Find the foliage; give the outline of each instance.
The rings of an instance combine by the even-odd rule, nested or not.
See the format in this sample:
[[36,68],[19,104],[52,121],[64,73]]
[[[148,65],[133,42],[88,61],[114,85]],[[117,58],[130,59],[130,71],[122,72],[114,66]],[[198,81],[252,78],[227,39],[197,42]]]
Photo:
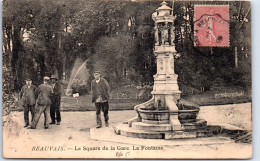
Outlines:
[[127,69],[133,67],[133,63],[130,58],[130,57],[134,50],[135,45],[133,39],[128,35],[115,35],[117,36],[109,37],[104,37],[100,38],[98,44],[97,42],[96,49],[95,48],[96,53],[94,56],[95,63],[94,66],[95,69],[99,69],[104,73],[104,77],[108,78],[111,82],[120,82],[122,79],[122,73]]
[[[154,24],[151,15],[159,5],[160,1],[145,1],[141,2],[127,1],[105,1],[83,0],[69,1],[61,0],[57,1],[45,0],[25,0],[21,1],[11,0],[2,0],[3,8],[3,52],[9,56],[10,67],[13,75],[13,89],[18,90],[23,85],[25,77],[31,77],[36,85],[41,83],[43,76],[55,73],[61,78],[68,79],[76,58],[80,58],[84,60],[88,59],[87,67],[91,73],[97,68],[103,71],[104,77],[108,79],[112,86],[117,86],[126,79],[131,79],[132,83],[153,83],[153,76],[156,72],[155,58],[153,53],[154,41],[154,34],[153,30]],[[180,88],[189,90],[202,92],[212,89],[218,81],[220,86],[236,85],[246,88],[251,88],[251,31],[250,33],[251,25],[250,2],[237,2],[233,1],[213,2],[196,2],[196,4],[229,4],[230,8],[230,47],[222,48],[206,48],[193,46],[193,29],[194,3],[186,1],[178,1],[173,4],[170,0],[169,5],[174,7],[174,12],[177,17],[175,21],[176,49],[181,56],[175,60],[175,72],[179,75],[178,79]],[[237,50],[238,60],[238,67],[235,66],[235,49]],[[88,86],[90,81],[93,77],[88,80]],[[248,22],[244,22],[245,17]]]

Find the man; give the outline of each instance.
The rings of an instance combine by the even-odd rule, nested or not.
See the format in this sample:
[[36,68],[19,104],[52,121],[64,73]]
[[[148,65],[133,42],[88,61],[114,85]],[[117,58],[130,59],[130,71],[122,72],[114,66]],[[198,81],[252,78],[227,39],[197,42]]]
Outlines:
[[52,122],[49,124],[55,124],[55,113],[56,115],[57,125],[60,125],[61,120],[60,109],[60,105],[62,90],[61,84],[59,82],[58,84],[58,79],[56,75],[52,75],[51,78],[52,94],[51,101],[50,114]]
[[33,121],[31,127],[28,127],[31,129],[35,129],[37,125],[39,120],[42,113],[44,113],[44,117],[45,117],[44,121],[44,125],[45,129],[48,129],[49,125],[49,113],[51,101],[50,99],[52,91],[52,89],[48,82],[49,82],[50,78],[48,77],[44,77],[43,84],[39,85],[37,89],[37,93],[36,93],[38,97],[37,96],[36,102],[35,113]]
[[27,78],[25,81],[26,83],[27,84],[23,86],[21,90],[19,98],[20,98],[20,102],[23,107],[24,113],[24,120],[25,124],[24,127],[27,127],[29,124],[29,110],[31,113],[31,118],[32,116],[31,123],[32,121],[34,116],[35,104],[35,98],[36,86],[33,85],[31,79]]
[[109,118],[108,114],[109,106],[108,101],[109,99],[110,87],[108,83],[105,79],[100,77],[100,73],[99,71],[95,71],[94,74],[95,79],[91,82],[92,100],[93,103],[95,103],[96,111],[96,120],[97,124],[96,128],[98,128],[102,127],[102,125],[100,113],[101,109],[103,111],[105,122],[106,127],[108,127],[109,123],[108,122]]

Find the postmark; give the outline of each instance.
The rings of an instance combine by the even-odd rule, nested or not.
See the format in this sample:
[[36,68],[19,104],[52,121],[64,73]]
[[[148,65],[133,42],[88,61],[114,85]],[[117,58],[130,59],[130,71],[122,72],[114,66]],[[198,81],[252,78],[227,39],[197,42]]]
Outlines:
[[194,5],[194,11],[195,9],[194,16],[194,46],[199,47],[228,47],[229,45],[229,5]]

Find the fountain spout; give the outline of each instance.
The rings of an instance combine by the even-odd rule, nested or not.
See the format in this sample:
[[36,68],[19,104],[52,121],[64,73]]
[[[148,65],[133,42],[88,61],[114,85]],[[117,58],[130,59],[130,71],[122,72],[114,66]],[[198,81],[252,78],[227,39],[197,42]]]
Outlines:
[[157,107],[156,105],[157,110],[163,109],[162,108],[162,102],[159,98],[157,101]]

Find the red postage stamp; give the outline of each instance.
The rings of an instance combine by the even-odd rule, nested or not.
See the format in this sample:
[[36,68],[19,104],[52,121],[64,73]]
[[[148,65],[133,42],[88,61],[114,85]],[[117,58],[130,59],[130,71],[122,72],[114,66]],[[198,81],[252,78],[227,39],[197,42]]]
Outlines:
[[194,42],[194,46],[211,47],[228,47],[229,45],[229,5],[195,5],[194,22],[194,35],[195,37]]

